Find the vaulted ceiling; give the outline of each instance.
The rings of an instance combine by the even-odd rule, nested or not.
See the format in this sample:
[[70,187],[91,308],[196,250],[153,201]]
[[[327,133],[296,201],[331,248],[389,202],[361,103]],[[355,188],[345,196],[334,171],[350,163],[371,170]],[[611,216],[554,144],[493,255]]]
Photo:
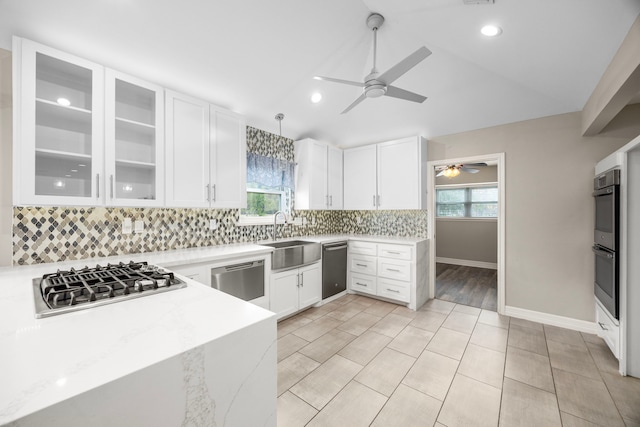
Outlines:
[[[581,110],[640,11],[639,0],[497,0],[492,4],[464,5],[462,0],[240,0],[91,0],[0,0],[0,47],[11,50],[11,35],[21,36],[204,99],[246,115],[249,124],[278,134],[277,112],[285,114],[281,133],[294,139],[313,137],[345,147],[416,134],[433,137],[533,118]],[[368,99],[345,115],[339,113],[362,93],[360,88],[313,80],[314,74],[359,81],[372,69],[372,34],[364,22],[371,12],[379,12],[387,19],[378,33],[378,67],[382,72],[423,45],[434,53],[393,84],[429,97],[422,105],[387,97]],[[478,31],[487,23],[498,24],[504,32],[498,38],[487,38]],[[308,98],[316,91],[323,93],[323,101],[313,105]]]

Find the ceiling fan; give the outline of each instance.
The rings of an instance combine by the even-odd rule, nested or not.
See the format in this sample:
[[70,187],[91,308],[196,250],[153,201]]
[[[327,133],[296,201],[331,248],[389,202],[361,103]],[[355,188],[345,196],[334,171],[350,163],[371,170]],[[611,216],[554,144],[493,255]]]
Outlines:
[[373,39],[374,43],[373,56],[373,66],[370,73],[364,78],[364,82],[358,82],[319,76],[315,76],[314,79],[361,87],[363,88],[363,93],[350,105],[340,114],[345,114],[361,102],[366,98],[376,98],[382,96],[388,96],[419,103],[424,102],[427,98],[423,96],[391,85],[396,80],[407,72],[431,54],[430,50],[423,46],[395,65],[383,73],[379,73],[376,67],[377,31],[384,22],[384,17],[377,13],[371,13],[366,20],[367,27],[373,31]]
[[448,178],[452,178],[458,176],[461,172],[470,173],[474,174],[479,172],[479,170],[472,167],[478,167],[487,166],[487,163],[472,163],[470,164],[456,164],[438,167],[435,169],[441,171],[435,177],[444,176]]

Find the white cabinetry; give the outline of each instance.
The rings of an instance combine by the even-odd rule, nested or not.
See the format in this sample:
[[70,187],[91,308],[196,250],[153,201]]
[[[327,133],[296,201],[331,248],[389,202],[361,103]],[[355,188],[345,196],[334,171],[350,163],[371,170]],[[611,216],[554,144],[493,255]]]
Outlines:
[[368,241],[360,241],[350,240],[348,256],[349,260],[349,288],[351,292],[357,292],[380,297],[401,303],[405,303],[414,310],[420,307],[428,299],[427,290],[426,258],[427,242],[425,241],[414,244],[379,243]]
[[16,129],[14,141],[14,204],[90,206],[108,205],[125,206],[157,206],[163,203],[163,188],[162,184],[164,147],[163,92],[162,88],[90,62],[25,39],[14,38],[16,89]]
[[14,174],[14,204],[51,205],[99,205],[103,203],[104,161],[104,69],[99,65],[24,39],[14,38],[14,72],[17,84],[15,97]]
[[297,164],[297,176],[295,202],[296,209],[326,210],[333,210],[342,209],[343,203],[343,157],[342,150],[325,143],[311,139],[305,139],[295,142],[295,156]]
[[276,272],[271,274],[270,287],[270,310],[276,313],[279,319],[311,306],[321,300],[321,272],[320,263],[316,263],[311,265],[281,272]]
[[620,357],[620,330],[618,322],[611,317],[606,310],[602,308],[600,304],[596,301],[596,313],[597,335],[603,339],[611,350],[616,359]]
[[108,205],[129,206],[162,206],[164,199],[164,128],[163,88],[112,70],[106,69],[106,99],[105,144],[107,191],[105,195]]
[[246,129],[244,117],[211,105],[207,102],[178,93],[167,91],[166,97],[167,143],[167,172],[166,181],[168,206],[191,207],[241,208],[246,206]]
[[350,149],[344,151],[344,208],[348,210],[370,210],[381,209],[388,210],[411,209],[426,209],[426,172],[427,152],[426,141],[421,137],[411,137],[402,139]]
[[377,189],[376,182],[377,178],[376,165],[377,150],[375,145],[365,146],[344,150],[344,210],[375,210],[377,205],[376,200]]

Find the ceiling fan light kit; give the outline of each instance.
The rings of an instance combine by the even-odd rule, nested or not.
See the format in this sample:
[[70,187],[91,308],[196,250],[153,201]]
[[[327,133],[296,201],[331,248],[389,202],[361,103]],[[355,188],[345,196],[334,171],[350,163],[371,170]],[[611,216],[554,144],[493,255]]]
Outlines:
[[465,165],[461,164],[456,165],[456,164],[438,167],[435,169],[440,171],[436,176],[437,177],[444,176],[448,178],[453,178],[459,176],[461,172],[470,173],[474,174],[479,172],[479,169],[475,169],[468,166],[481,167],[487,166],[487,163],[482,162],[480,163],[474,163]]
[[355,86],[363,88],[363,93],[351,104],[342,112],[343,115],[367,98],[377,98],[383,96],[388,96],[418,103],[424,102],[427,98],[423,96],[391,85],[395,81],[431,54],[430,50],[423,46],[382,74],[378,72],[376,67],[377,59],[377,32],[384,22],[384,18],[381,14],[375,13],[371,13],[367,18],[366,23],[367,27],[373,32],[373,66],[370,73],[364,79],[364,83],[352,81],[319,76],[315,76],[314,79]]

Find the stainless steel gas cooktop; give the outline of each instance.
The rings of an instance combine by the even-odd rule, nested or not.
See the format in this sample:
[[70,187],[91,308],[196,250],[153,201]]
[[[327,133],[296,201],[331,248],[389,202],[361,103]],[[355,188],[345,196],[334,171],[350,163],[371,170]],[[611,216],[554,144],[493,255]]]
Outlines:
[[93,268],[86,267],[79,270],[60,271],[33,279],[33,288],[36,313],[36,319],[95,307],[112,303],[182,288],[186,287],[186,283],[175,277],[173,273],[143,262],[129,263],[109,264],[105,266],[98,265]]

